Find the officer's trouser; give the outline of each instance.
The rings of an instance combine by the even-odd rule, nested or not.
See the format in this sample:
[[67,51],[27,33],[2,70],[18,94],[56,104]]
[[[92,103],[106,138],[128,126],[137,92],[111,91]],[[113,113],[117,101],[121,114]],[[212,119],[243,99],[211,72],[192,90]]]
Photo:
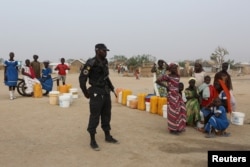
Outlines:
[[111,112],[111,98],[110,94],[101,95],[99,94],[91,94],[90,97],[90,103],[89,101],[90,108],[90,112],[88,128],[87,129],[90,134],[94,134],[96,133],[96,129],[99,123],[100,117],[101,115],[101,126],[104,132],[105,131],[110,131],[111,127],[110,128]]

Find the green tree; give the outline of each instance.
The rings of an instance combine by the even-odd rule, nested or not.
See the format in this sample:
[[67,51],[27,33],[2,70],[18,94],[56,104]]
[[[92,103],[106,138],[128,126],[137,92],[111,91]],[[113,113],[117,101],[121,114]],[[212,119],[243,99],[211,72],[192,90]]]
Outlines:
[[212,54],[211,53],[210,59],[214,61],[215,62],[218,69],[221,69],[221,66],[224,61],[224,57],[227,55],[229,55],[229,51],[228,53],[227,49],[223,48],[219,46],[218,46]]
[[109,59],[111,60],[109,61],[114,62],[126,62],[127,61],[127,57],[123,55],[115,55]]
[[128,67],[128,68],[133,67],[137,67],[141,66],[145,63],[155,62],[156,58],[148,54],[144,54],[142,55],[132,56],[132,57],[128,59],[126,63]]

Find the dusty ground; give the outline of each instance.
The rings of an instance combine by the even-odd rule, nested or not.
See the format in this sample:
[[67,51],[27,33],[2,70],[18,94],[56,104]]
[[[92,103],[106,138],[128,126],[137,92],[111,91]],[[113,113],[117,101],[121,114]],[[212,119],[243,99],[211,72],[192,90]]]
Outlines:
[[[93,151],[89,146],[89,136],[86,130],[89,115],[88,100],[84,98],[82,94],[79,90],[79,98],[74,100],[72,105],[68,108],[63,108],[49,104],[49,97],[35,98],[18,96],[16,100],[9,100],[8,89],[2,82],[0,84],[0,161],[1,167],[92,167],[99,166],[120,167],[134,166],[153,167],[171,166],[180,167],[184,166],[197,167],[207,166],[207,150],[250,150],[250,102],[249,104],[250,94],[249,88],[250,80],[250,76],[233,77],[234,91],[238,105],[237,110],[246,114],[244,126],[230,125],[229,131],[232,135],[227,138],[219,137],[210,139],[205,138],[203,134],[190,127],[184,133],[179,136],[174,136],[168,133],[166,119],[160,116],[135,109],[131,109],[115,102],[115,98],[112,94],[113,99],[112,120],[112,135],[121,142],[117,145],[109,144],[104,141],[104,135],[99,125],[97,135],[97,141],[101,149],[99,152]],[[111,79],[116,87],[131,89],[133,94],[144,93],[152,93],[152,78],[142,78],[138,81],[133,77],[122,77],[111,72]],[[79,89],[78,79],[78,74],[72,74],[67,76],[67,82],[73,85],[71,86]],[[181,80],[187,87],[187,78],[181,78]],[[0,81],[4,80],[1,74]]]

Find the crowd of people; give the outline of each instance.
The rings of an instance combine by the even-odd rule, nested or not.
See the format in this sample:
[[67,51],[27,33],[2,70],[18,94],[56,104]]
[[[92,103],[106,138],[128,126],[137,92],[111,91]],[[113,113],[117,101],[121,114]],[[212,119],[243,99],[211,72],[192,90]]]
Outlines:
[[[22,77],[19,77],[24,79],[26,89],[25,90],[25,94],[31,95],[32,96],[34,92],[33,91],[33,87],[35,83],[41,84],[42,88],[43,89],[47,91],[51,91],[53,87],[53,81],[51,76],[52,72],[51,68],[49,66],[50,61],[46,60],[42,63],[38,61],[39,56],[34,54],[32,63],[29,58],[25,60],[25,64],[21,67],[21,71]],[[16,99],[15,92],[18,83],[19,73],[18,62],[14,60],[15,55],[14,52],[10,52],[9,55],[9,59],[4,61],[4,81],[5,85],[9,87],[9,92],[10,100],[12,100]],[[54,70],[58,70],[57,85],[58,87],[59,85],[59,81],[62,80],[62,84],[64,85],[65,84],[66,76],[66,70],[70,70],[70,69],[65,63],[64,65],[65,59],[61,57],[61,64],[58,64]]]
[[[236,105],[232,90],[233,90],[231,78],[227,71],[228,67],[228,63],[222,63],[222,70],[215,74],[213,84],[211,84],[211,78],[203,69],[201,63],[195,62],[193,76],[189,78],[188,85],[185,86],[180,80],[180,76],[178,73],[178,64],[175,63],[167,64],[164,60],[160,60],[152,67],[151,71],[154,75],[154,89],[157,96],[168,98],[167,126],[170,133],[176,135],[185,132],[186,126],[194,127],[205,133],[207,138],[215,137],[216,135],[227,136],[231,135],[226,131],[229,125],[229,121],[226,114],[235,111]],[[118,140],[112,137],[110,133],[111,127],[110,123],[111,119],[111,100],[110,93],[114,88],[109,77],[108,61],[106,57],[109,50],[104,44],[100,43],[95,45],[95,51],[96,55],[92,58],[88,59],[86,63],[81,69],[79,77],[79,81],[80,87],[85,97],[90,100],[89,105],[90,110],[89,123],[87,129],[90,135],[90,147],[96,151],[100,150],[95,138],[96,129],[101,119],[101,126],[105,135],[105,142],[117,144]],[[33,84],[40,83],[45,90],[52,91],[53,83],[51,76],[52,71],[49,65],[49,61],[44,61],[42,70],[38,55],[34,55],[31,63],[29,59],[25,59],[25,65],[20,69],[22,74],[27,88],[26,93],[33,94]],[[18,80],[18,63],[14,59],[14,52],[9,53],[9,59],[4,62],[4,84],[8,86],[11,100],[16,99],[15,92]],[[61,79],[63,85],[66,84],[66,70],[70,70],[70,67],[65,64],[65,59],[61,57],[61,63],[56,66],[54,70],[58,70],[57,87]],[[135,76],[139,79],[139,73]]]
[[[236,104],[232,89],[232,83],[230,75],[227,71],[229,64],[225,62],[222,65],[222,70],[215,74],[213,84],[211,84],[211,77],[203,70],[202,65],[198,62],[195,63],[194,68],[194,72],[188,81],[188,85],[184,89],[184,84],[180,80],[177,70],[178,65],[173,63],[168,65],[162,60],[158,60],[158,66],[155,64],[152,68],[151,72],[155,73],[156,78],[155,85],[156,83],[155,91],[161,97],[167,97],[168,101],[168,113],[167,117],[168,129],[171,134],[179,134],[185,131],[186,126],[193,127],[202,132],[208,134],[204,137],[210,138],[218,135],[227,137],[231,134],[226,131],[229,125],[230,112],[235,111]],[[162,67],[164,63],[166,67]]]

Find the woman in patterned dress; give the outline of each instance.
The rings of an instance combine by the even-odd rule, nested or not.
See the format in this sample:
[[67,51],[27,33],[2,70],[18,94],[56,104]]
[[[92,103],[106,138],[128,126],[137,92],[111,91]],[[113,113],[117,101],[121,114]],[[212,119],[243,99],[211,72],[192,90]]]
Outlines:
[[184,131],[186,126],[186,110],[184,102],[179,92],[179,83],[180,77],[177,70],[178,66],[175,64],[170,64],[169,68],[170,72],[170,74],[168,75],[163,75],[156,80],[156,83],[160,85],[164,86],[163,81],[167,82],[168,87],[167,85],[168,95],[167,94],[168,102],[167,109],[168,111],[167,115],[168,121],[168,130],[169,130],[171,134],[179,134],[179,133]]

